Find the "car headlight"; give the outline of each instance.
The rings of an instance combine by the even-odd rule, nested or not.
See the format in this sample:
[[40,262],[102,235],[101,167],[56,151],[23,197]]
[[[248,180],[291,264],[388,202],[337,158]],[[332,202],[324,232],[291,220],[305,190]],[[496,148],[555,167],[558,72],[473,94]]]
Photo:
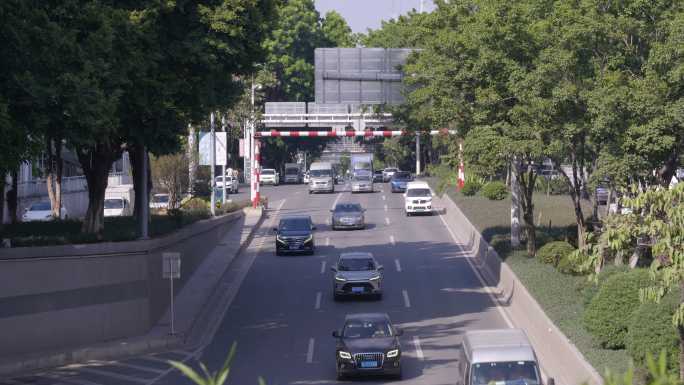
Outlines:
[[395,349],[387,352],[387,358],[392,358],[397,357],[399,353],[399,349]]
[[351,354],[348,352],[343,351],[339,351],[339,354],[340,358],[345,359],[351,360],[352,358]]
[[309,235],[308,238],[305,239],[304,243],[308,243],[312,241],[313,239],[313,235]]
[[277,234],[276,239],[277,241],[281,243],[287,243],[278,235]]
[[370,281],[375,281],[380,279],[381,277],[382,276],[378,275],[376,276],[375,276],[371,278],[370,277]]
[[347,280],[343,277],[339,276],[335,276],[335,280],[341,282],[346,282]]

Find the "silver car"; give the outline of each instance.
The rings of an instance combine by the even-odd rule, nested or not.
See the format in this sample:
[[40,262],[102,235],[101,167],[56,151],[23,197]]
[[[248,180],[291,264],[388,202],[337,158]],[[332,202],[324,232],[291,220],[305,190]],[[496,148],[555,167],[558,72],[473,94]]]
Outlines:
[[331,222],[333,231],[334,230],[346,228],[353,229],[363,229],[366,227],[364,214],[365,210],[357,203],[338,203],[331,211],[332,215]]
[[372,177],[369,173],[369,175],[357,175],[352,179],[351,184],[351,193],[364,192],[374,192],[374,187]]
[[333,289],[334,299],[337,300],[346,296],[372,296],[378,299],[382,299],[382,292],[383,266],[377,263],[372,254],[367,252],[353,252],[341,254],[336,264],[331,267],[333,274]]

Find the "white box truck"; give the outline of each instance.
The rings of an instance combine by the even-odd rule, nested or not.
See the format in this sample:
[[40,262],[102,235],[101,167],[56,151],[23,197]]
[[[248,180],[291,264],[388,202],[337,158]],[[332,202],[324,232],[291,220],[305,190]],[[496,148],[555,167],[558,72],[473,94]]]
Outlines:
[[135,200],[134,195],[134,189],[132,184],[126,184],[117,186],[107,187],[105,194],[104,209],[104,217],[123,216],[128,216],[133,215],[134,203]]

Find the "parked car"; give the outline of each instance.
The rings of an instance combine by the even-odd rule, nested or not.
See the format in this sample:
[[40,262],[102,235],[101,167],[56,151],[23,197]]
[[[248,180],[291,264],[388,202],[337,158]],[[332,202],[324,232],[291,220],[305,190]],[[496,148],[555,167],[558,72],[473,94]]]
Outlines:
[[396,168],[386,168],[382,171],[383,175],[383,182],[389,182],[391,178],[394,174],[395,172],[400,171]]
[[391,192],[393,193],[400,192],[404,192],[406,189],[407,183],[413,180],[411,173],[406,171],[398,171],[393,174],[390,180]]
[[363,209],[359,203],[338,203],[331,211],[332,215],[331,222],[333,230],[344,228],[359,229],[365,229],[365,219],[364,215],[365,209]]
[[399,337],[403,335],[403,330],[399,329],[392,324],[389,317],[386,313],[363,313],[359,314],[350,314],[346,316],[342,329],[333,331],[332,336],[337,339],[335,354],[336,364],[336,371],[338,380],[342,380],[349,376],[380,375],[389,375],[398,379],[402,377],[401,360],[402,352]]
[[279,174],[274,170],[276,169],[262,169],[260,175],[260,184],[271,184],[275,186],[279,185]]
[[371,253],[365,252],[353,252],[341,254],[336,264],[331,267],[333,284],[333,291],[334,299],[337,300],[346,296],[372,296],[378,299],[382,299],[382,292],[383,266],[376,261]]
[[374,188],[372,179],[372,175],[358,174],[352,178],[351,185],[351,193],[364,192],[373,192]]
[[373,182],[377,182],[379,183],[383,182],[383,171],[381,170],[375,170],[373,174]]
[[[55,219],[52,212],[51,203],[48,201],[41,201],[32,204],[26,208],[22,216],[22,222],[37,221],[49,221]],[[60,219],[68,219],[67,211],[63,204],[60,210]]]
[[281,255],[287,253],[301,253],[314,254],[315,248],[314,233],[315,227],[313,224],[310,216],[290,216],[281,219],[278,226],[274,230],[276,237],[276,255]]
[[226,190],[230,193],[237,193],[239,188],[239,184],[237,178],[236,178],[232,176],[227,176],[225,177],[219,176],[215,178],[216,184],[216,188],[218,189],[222,189],[225,181],[226,185]]
[[159,193],[161,194],[154,194],[150,203],[150,208],[159,209],[168,209],[169,199],[169,194]]

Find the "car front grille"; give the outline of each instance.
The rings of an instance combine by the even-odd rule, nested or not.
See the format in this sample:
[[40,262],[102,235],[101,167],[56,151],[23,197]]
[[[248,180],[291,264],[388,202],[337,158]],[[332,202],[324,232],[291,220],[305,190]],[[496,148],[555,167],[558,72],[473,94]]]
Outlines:
[[353,356],[356,363],[359,368],[362,361],[374,361],[378,362],[378,368],[382,368],[384,361],[384,353],[376,352],[372,353],[357,353]]
[[425,204],[429,202],[426,200],[415,200],[414,199],[413,204]]
[[300,246],[304,244],[304,241],[308,238],[298,237],[281,237],[281,240],[289,246]]
[[352,293],[352,287],[363,287],[364,289],[364,293],[368,293],[373,291],[373,287],[370,283],[364,282],[350,282],[343,285],[342,290],[347,293]]

